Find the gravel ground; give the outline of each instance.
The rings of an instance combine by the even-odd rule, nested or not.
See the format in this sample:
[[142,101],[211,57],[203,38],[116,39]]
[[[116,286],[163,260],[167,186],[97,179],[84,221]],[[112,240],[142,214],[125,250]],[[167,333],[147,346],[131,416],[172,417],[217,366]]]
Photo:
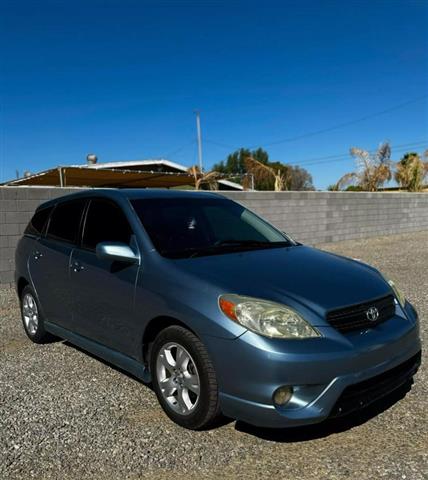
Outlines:
[[[161,410],[152,391],[131,377],[63,342],[37,346],[28,341],[23,332],[14,291],[3,289],[0,293],[0,479],[75,479],[158,478],[193,479],[221,477],[228,478],[262,478],[336,479],[341,478],[360,479],[416,480],[428,478],[428,382],[426,370],[423,366],[410,393],[387,409],[387,404],[350,419],[297,429],[274,431],[250,427],[240,423],[230,422],[214,430],[203,432],[187,431],[171,423]],[[338,243],[323,248],[369,262],[397,281],[419,312],[422,319],[422,335],[426,340],[428,309],[428,231],[412,234]]]

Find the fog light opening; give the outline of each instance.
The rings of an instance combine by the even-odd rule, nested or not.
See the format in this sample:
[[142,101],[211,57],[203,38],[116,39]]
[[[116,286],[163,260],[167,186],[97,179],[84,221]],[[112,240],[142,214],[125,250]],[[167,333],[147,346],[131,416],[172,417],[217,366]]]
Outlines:
[[275,390],[275,391],[273,395],[273,400],[275,405],[281,407],[285,406],[290,400],[293,394],[293,387],[291,386],[282,386]]

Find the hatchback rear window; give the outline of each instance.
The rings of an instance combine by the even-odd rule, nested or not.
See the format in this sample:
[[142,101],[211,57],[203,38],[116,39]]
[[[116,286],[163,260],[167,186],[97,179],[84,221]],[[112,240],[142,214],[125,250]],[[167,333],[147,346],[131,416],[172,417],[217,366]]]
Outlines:
[[48,207],[46,208],[42,208],[36,211],[25,230],[24,234],[29,235],[40,236],[43,231],[53,207]]
[[72,201],[61,203],[56,206],[52,214],[49,224],[47,236],[54,239],[71,243],[77,243],[81,219],[86,200],[76,200]]

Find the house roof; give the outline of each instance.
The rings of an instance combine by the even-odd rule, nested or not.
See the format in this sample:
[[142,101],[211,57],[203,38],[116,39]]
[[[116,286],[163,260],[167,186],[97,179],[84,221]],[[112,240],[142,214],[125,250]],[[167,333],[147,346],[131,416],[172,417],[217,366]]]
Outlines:
[[100,168],[94,169],[83,166],[65,166],[46,170],[30,176],[7,182],[6,185],[15,186],[21,185],[68,186],[107,187],[161,187],[168,188],[193,184],[193,177],[186,173],[178,173],[160,172],[118,169],[119,170]]
[[[98,187],[145,188],[149,187],[156,188],[162,188],[183,187],[193,185],[194,179],[185,166],[166,160],[140,160],[136,161],[113,162],[85,165],[60,166],[25,177],[6,182],[2,185],[17,186],[67,186]],[[224,179],[219,179],[220,189],[240,190],[244,189],[241,185]],[[159,167],[163,168],[159,172]]]
[[[148,169],[156,171],[160,166],[166,171],[176,171],[186,173],[188,173],[188,167],[166,159],[147,159],[145,160],[119,161],[113,162],[99,163],[87,165],[78,165],[81,166],[86,166],[92,169],[99,169],[106,168],[117,169],[144,170]],[[241,184],[224,179],[222,179],[217,182],[226,188],[233,190],[244,190]]]
[[183,172],[187,172],[188,168],[186,166],[164,159],[148,159],[144,160],[120,161],[100,163],[93,164],[77,165],[75,166],[81,167],[85,167],[93,169],[132,169],[144,167],[148,167],[161,166],[176,170]]

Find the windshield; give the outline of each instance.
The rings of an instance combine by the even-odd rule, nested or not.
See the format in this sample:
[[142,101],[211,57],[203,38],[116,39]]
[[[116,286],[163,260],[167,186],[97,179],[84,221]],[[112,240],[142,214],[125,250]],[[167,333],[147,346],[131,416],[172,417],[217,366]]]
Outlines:
[[228,253],[239,250],[270,248],[295,245],[293,241],[260,218],[242,206],[230,200],[219,198],[158,198],[156,199],[135,199],[130,201],[135,210],[157,251],[163,256],[171,258],[181,258]]

